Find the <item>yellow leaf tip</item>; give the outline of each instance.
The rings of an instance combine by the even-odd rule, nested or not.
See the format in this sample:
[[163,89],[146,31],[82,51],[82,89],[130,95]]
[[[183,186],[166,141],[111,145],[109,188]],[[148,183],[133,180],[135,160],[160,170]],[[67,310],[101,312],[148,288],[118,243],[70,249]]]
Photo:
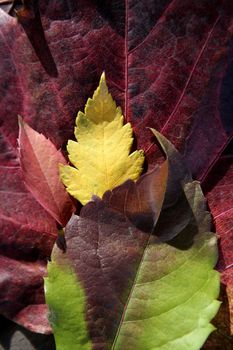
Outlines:
[[106,78],[105,71],[103,71],[100,78],[100,82],[103,81],[105,81],[106,83]]
[[106,80],[105,72],[103,72],[100,78],[99,86],[100,90],[107,90],[108,92],[108,88]]

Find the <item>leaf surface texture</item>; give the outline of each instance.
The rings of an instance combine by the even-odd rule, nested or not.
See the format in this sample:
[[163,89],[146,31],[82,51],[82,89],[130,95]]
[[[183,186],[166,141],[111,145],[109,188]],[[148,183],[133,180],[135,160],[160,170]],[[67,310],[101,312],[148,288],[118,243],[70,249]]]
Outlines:
[[[34,21],[28,26],[29,38],[18,21],[2,11],[0,13],[0,69],[1,73],[0,104],[0,164],[8,171],[8,165],[18,171],[17,148],[18,126],[17,116],[19,113],[28,124],[51,140],[59,150],[73,134],[73,127],[76,111],[81,110],[97,85],[102,71],[106,71],[109,89],[118,105],[122,106],[126,120],[132,124],[137,138],[138,147],[143,149],[152,169],[157,159],[155,141],[147,127],[154,127],[165,135],[179,150],[185,156],[186,162],[196,179],[202,180],[209,172],[232,136],[232,66],[232,39],[233,7],[231,1],[155,0],[105,1],[101,2],[81,0],[77,2],[73,0],[47,1],[42,0],[38,3],[47,47],[41,44],[38,51],[33,45],[41,35]],[[15,195],[9,196],[8,204],[13,208],[16,204],[17,189],[13,188]],[[11,245],[15,246],[18,230],[11,229]],[[28,209],[21,205],[25,217],[31,222],[35,220],[28,216]],[[1,208],[6,207],[5,197],[1,197]],[[44,208],[37,212],[39,217],[44,217]],[[35,320],[36,312],[31,312],[30,322]],[[0,226],[5,227],[5,220],[2,216]],[[18,221],[18,216],[12,213],[11,218]],[[171,219],[177,217],[171,214],[170,225],[172,227]],[[224,192],[222,198],[229,194]],[[183,218],[182,226],[186,224]]]

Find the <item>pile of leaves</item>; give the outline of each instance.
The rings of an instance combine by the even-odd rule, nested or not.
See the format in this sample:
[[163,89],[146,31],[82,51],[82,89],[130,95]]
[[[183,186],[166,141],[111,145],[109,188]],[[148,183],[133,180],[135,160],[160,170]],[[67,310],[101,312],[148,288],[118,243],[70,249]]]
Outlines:
[[[59,248],[55,246],[49,267],[50,275],[47,281],[47,301],[52,311],[52,322],[58,346],[65,350],[62,341],[68,338],[73,345],[74,324],[80,326],[81,342],[88,350],[92,344],[107,346],[112,342],[117,349],[150,346],[151,342],[159,348],[195,330],[190,343],[198,349],[212,329],[209,322],[217,310],[217,275],[212,269],[216,261],[216,238],[210,232],[210,221],[198,182],[192,181],[191,175],[202,182],[220,239],[219,246],[220,255],[217,268],[221,274],[222,284],[226,286],[229,305],[233,293],[232,258],[232,156],[223,153],[232,137],[232,106],[229,101],[232,93],[232,74],[231,49],[233,4],[229,1],[172,1],[121,2],[56,1],[33,3],[27,8],[15,11],[17,20],[1,10],[1,65],[1,139],[0,171],[1,231],[0,262],[1,276],[0,313],[35,332],[47,333],[52,332],[47,318],[43,284],[47,263],[60,228],[58,243]],[[91,168],[90,154],[96,160],[98,150],[91,136],[96,135],[96,130],[91,132],[81,155],[82,126],[86,128],[85,114],[79,114],[76,136],[79,142],[69,141],[68,149],[70,162],[77,168],[67,166],[65,147],[68,139],[72,139],[76,110],[83,110],[86,101],[96,87],[103,69],[106,73],[111,93],[124,110],[125,121],[131,123],[137,142],[137,148],[144,150],[148,171],[136,183],[127,179],[137,180],[142,168],[142,152],[136,151],[121,161],[125,167],[120,175],[113,170],[114,177],[105,181],[110,187],[102,186],[101,169]],[[224,304],[215,322],[219,329],[205,347],[231,346],[229,308]],[[60,282],[65,279],[75,300],[83,301],[60,310],[49,285],[61,291]],[[129,150],[132,141],[130,128],[123,128],[129,139],[125,146],[119,142],[113,149],[106,143],[106,148],[115,161],[120,161],[121,150]],[[180,311],[193,315],[185,326],[177,308],[197,287],[196,299],[184,304]],[[58,166],[63,163],[61,174],[68,191],[84,205],[80,212],[79,207],[68,195],[59,179]],[[97,280],[97,295],[107,294],[104,304],[107,309],[102,309],[92,289],[92,282]],[[18,128],[17,115],[21,115],[30,126],[20,121],[20,162],[17,148]],[[89,184],[84,177],[88,175],[101,187],[86,194]],[[58,312],[70,320],[65,330],[56,317]],[[141,257],[153,254],[146,262],[153,264],[155,268],[140,265]],[[137,285],[153,283],[155,288],[139,291]],[[77,211],[66,228],[66,241],[61,230],[75,210]],[[158,141],[166,154],[166,162],[162,161],[157,145]],[[151,302],[140,307],[140,300],[147,296]],[[88,318],[83,318],[86,302],[90,309]],[[121,314],[125,302],[131,311]],[[91,193],[102,197],[89,202]],[[66,316],[72,308],[77,319]],[[138,193],[143,196],[142,205],[135,198]],[[103,236],[98,236],[95,225],[100,226]],[[155,137],[147,127],[159,130]],[[89,261],[89,273],[81,261]],[[99,271],[103,263],[107,272],[103,275]],[[77,187],[73,188],[71,178],[76,178]],[[110,232],[112,237],[111,246],[106,236]],[[111,308],[115,312],[121,319],[114,319]],[[139,328],[144,330],[140,337],[136,337]],[[154,195],[152,200],[148,193],[148,187]],[[151,248],[146,237],[154,241]],[[150,327],[158,329],[158,334],[153,333]],[[63,330],[69,336],[61,339]],[[94,250],[101,259],[96,261]],[[179,150],[183,157],[178,154],[172,144]],[[182,349],[179,339],[176,348]],[[75,158],[74,153],[80,154],[80,159]],[[99,322],[96,314],[103,315]],[[169,330],[164,333],[164,324]],[[115,296],[111,292],[114,284]],[[80,160],[84,170],[80,170]],[[113,190],[104,194],[106,189]]]

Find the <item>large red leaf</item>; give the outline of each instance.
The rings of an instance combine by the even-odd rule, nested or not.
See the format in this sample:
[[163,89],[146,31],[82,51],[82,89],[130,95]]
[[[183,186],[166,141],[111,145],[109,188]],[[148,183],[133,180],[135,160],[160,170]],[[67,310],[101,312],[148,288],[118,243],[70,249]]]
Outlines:
[[0,166],[0,200],[1,204],[0,213],[0,279],[0,312],[7,317],[13,319],[17,322],[35,331],[42,332],[49,332],[49,328],[45,317],[45,312],[43,286],[43,277],[46,271],[46,261],[49,256],[55,240],[57,231],[55,222],[52,218],[34,199],[26,189],[21,179],[21,172],[19,167],[8,167]]
[[[71,136],[74,118],[78,109],[82,109],[86,99],[96,86],[101,72],[105,70],[113,95],[125,109],[126,119],[132,122],[138,137],[139,146],[145,149],[150,163],[155,161],[153,140],[144,127],[149,126],[161,131],[184,153],[192,171],[199,178],[203,177],[219,155],[231,136],[232,126],[229,120],[229,108],[232,112],[232,106],[225,102],[229,89],[229,78],[232,65],[230,59],[230,40],[232,36],[233,12],[233,3],[228,0],[210,0],[196,1],[192,0],[122,1],[101,2],[85,0],[79,1],[40,1],[40,9],[46,42],[43,35],[38,34],[42,28],[36,11],[35,23],[31,20],[24,26],[27,36],[17,20],[1,11],[1,93],[2,130],[13,145],[18,133],[16,115],[21,114],[32,127],[49,138],[59,147]],[[34,46],[34,50],[28,38]]]
[[[128,57],[128,83],[130,88],[128,95],[128,114],[136,129],[140,147],[144,146],[147,151],[148,158],[153,157],[154,151],[147,133],[141,131],[143,127],[152,125],[170,139],[185,155],[190,168],[193,174],[200,178],[204,177],[209,168],[219,155],[227,142],[232,126],[227,118],[230,118],[221,109],[227,64],[224,60],[231,35],[233,4],[229,1],[178,1],[168,1],[158,21],[153,16],[150,25],[150,30],[147,35],[143,33],[136,44],[134,39],[135,31],[133,27],[129,35],[130,50]],[[133,18],[139,15],[140,11],[145,12],[144,17],[148,17],[151,11],[151,5],[144,8],[144,2],[131,7],[129,12]]]
[[[231,322],[229,327],[233,334],[233,195],[232,197],[233,189],[233,156],[222,156],[217,163],[204,184],[210,208],[215,221],[216,229],[220,239],[219,241],[220,253],[219,261],[217,267],[221,273],[222,281],[226,286],[226,290],[228,295]],[[227,331],[230,332],[230,329]]]
[[[229,0],[209,0],[197,1],[191,0],[119,1],[103,2],[86,0],[74,1],[41,0],[40,5],[40,12],[47,42],[43,41],[37,13],[37,22],[32,20],[23,27],[16,20],[0,10],[0,73],[1,77],[0,96],[1,140],[4,144],[3,154],[0,158],[1,164],[15,167],[18,161],[14,150],[18,133],[17,114],[22,115],[36,130],[52,140],[59,149],[73,133],[74,118],[78,109],[82,109],[87,98],[97,85],[101,72],[105,70],[113,96],[125,110],[126,119],[132,122],[138,138],[138,145],[145,149],[150,164],[155,162],[154,141],[145,127],[154,127],[163,132],[184,154],[193,174],[199,178],[203,178],[215,162],[231,137],[232,125],[230,118],[233,108],[228,101],[232,93],[232,71],[231,50],[233,2]],[[12,197],[11,202],[13,208],[16,202]],[[28,214],[27,208],[21,207]]]

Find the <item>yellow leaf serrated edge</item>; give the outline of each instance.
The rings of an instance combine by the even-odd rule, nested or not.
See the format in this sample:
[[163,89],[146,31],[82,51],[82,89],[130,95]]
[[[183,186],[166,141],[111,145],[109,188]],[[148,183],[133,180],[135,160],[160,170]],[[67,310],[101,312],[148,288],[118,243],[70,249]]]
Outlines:
[[141,174],[144,160],[144,154],[142,150],[129,154],[133,142],[132,129],[130,123],[123,125],[124,118],[122,114],[121,108],[116,106],[116,104],[108,90],[104,72],[101,76],[99,85],[95,91],[92,98],[89,98],[86,104],[84,112],[79,111],[76,119],[75,136],[78,142],[69,140],[67,146],[70,161],[75,167],[60,165],[60,174],[63,184],[67,187],[67,191],[84,205],[95,195],[101,197],[108,190],[110,190],[129,179],[136,181]]

